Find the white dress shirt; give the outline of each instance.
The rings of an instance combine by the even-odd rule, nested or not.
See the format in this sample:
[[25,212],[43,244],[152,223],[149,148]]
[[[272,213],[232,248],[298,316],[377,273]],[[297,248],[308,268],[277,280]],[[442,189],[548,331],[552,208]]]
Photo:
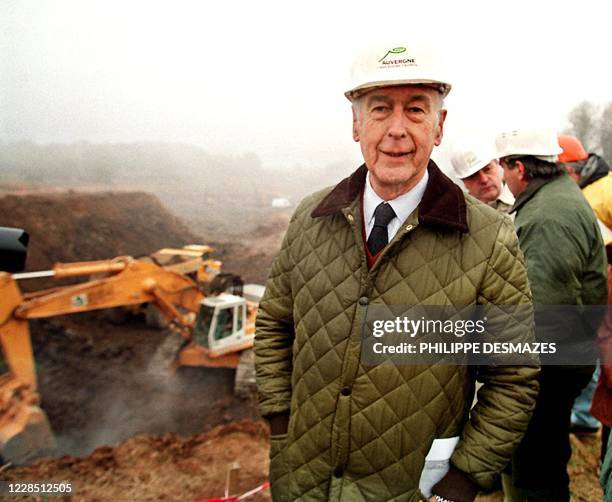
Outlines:
[[[403,223],[419,204],[422,198],[429,178],[427,169],[425,171],[424,176],[410,191],[386,202],[390,204],[396,215],[389,223],[387,227],[388,237],[389,243],[391,241]],[[384,201],[373,189],[370,182],[370,173],[368,172],[366,178],[363,200],[363,205],[366,235],[367,240],[374,225],[374,212],[377,206]]]

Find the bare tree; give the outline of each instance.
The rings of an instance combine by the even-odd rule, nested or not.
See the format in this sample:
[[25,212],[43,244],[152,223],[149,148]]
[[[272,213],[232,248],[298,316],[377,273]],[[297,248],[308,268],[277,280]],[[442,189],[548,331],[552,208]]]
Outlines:
[[598,110],[596,106],[588,101],[583,101],[572,110],[569,115],[569,121],[571,124],[571,129],[569,132],[576,136],[581,142],[587,151],[595,151],[599,146],[599,129]]
[[607,161],[609,165],[612,165],[612,102],[609,102],[605,107],[602,113],[600,121],[599,140],[603,158]]

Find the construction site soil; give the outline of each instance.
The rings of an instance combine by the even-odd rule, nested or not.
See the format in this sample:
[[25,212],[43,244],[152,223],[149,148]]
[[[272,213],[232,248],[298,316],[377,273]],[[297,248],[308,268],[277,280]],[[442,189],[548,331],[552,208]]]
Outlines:
[[[108,322],[101,311],[30,322],[42,404],[58,442],[57,456],[19,467],[3,466],[0,479],[11,481],[70,481],[74,492],[66,500],[190,500],[223,496],[229,472],[231,493],[241,494],[266,482],[269,431],[259,417],[253,398],[241,399],[232,395],[233,370],[193,368],[174,371],[166,358],[170,337],[168,332],[147,328],[141,318],[134,317],[119,327]],[[243,238],[228,240],[223,233],[199,235],[197,222],[188,228],[154,197],[144,193],[74,193],[0,196],[0,226],[21,226],[31,233],[28,270],[48,269],[53,263],[107,258],[119,255],[144,255],[162,247],[202,242],[215,244],[226,271],[242,274],[248,281],[263,282],[287,222],[288,213],[262,213],[257,225],[241,229]],[[602,499],[597,480],[599,436],[572,437],[573,458],[570,465],[573,499],[589,501]],[[248,500],[271,500],[268,492],[263,491]],[[479,498],[485,501],[502,501],[500,493]],[[30,282],[27,289],[40,289],[42,282]],[[211,221],[204,213],[201,220],[209,226]]]

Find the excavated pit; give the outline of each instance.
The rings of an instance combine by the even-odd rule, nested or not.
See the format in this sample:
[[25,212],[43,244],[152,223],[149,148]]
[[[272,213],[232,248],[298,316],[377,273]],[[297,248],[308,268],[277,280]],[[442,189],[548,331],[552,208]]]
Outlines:
[[234,370],[228,369],[204,368],[172,368],[171,360],[155,357],[172,334],[145,327],[143,319],[135,318],[119,328],[109,323],[100,314],[81,314],[50,321],[39,321],[32,323],[32,338],[34,346],[42,408],[46,411],[58,443],[58,454],[87,455],[97,446],[115,444],[141,433],[161,434],[171,432],[186,435],[195,434],[238,419],[258,417],[255,405],[252,401],[238,398],[233,395]]

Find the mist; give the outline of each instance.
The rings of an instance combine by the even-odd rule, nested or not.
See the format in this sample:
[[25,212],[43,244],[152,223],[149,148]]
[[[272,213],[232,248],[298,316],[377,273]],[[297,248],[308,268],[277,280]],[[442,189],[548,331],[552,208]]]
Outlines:
[[203,149],[207,155],[234,157],[255,154],[263,168],[274,170],[296,167],[315,171],[340,162],[354,168],[360,161],[359,147],[352,142],[350,105],[343,95],[352,59],[358,48],[381,41],[423,39],[441,48],[453,76],[453,88],[447,102],[448,117],[442,151],[458,137],[468,134],[493,135],[500,129],[527,123],[562,129],[567,125],[567,114],[576,103],[586,99],[600,104],[611,100],[612,84],[607,64],[607,26],[612,6],[591,0],[566,10],[554,2],[517,2],[500,14],[496,7],[484,2],[465,4],[443,2],[433,6],[401,4],[376,11],[371,3],[357,1],[349,5],[317,2],[302,5],[271,2],[216,4],[195,1],[169,2],[20,1],[4,1],[0,21],[0,96],[3,112],[0,118],[0,140],[10,144],[23,140],[45,145],[53,143],[177,143]]

